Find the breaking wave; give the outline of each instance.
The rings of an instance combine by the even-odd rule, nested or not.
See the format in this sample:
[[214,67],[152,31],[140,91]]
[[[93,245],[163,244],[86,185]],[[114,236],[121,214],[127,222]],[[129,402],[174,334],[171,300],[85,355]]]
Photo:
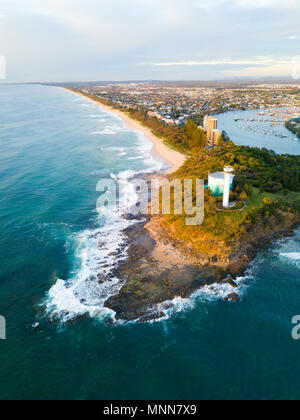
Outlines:
[[300,261],[300,253],[295,253],[291,252],[289,253],[281,253],[280,256],[281,256],[288,259],[298,261]]
[[95,131],[90,134],[93,135],[116,135],[117,133],[116,131],[111,129],[112,128],[107,127],[103,130],[99,131]]
[[80,266],[68,280],[58,279],[55,285],[50,289],[46,305],[46,309],[51,318],[67,321],[86,314],[91,317],[110,318],[114,319],[114,312],[105,307],[105,302],[112,296],[116,295],[124,285],[118,277],[115,270],[119,262],[126,258],[127,244],[123,231],[135,222],[126,220],[122,216],[129,205],[134,205],[138,199],[133,186],[128,179],[133,173],[129,171],[119,173],[118,177],[111,176],[123,184],[121,191],[120,207],[118,211],[109,206],[101,208],[101,214],[98,221],[99,227],[93,230],[87,230],[77,235],[77,243],[76,260],[80,261]]
[[202,287],[191,295],[190,298],[175,297],[174,299],[163,302],[149,309],[149,315],[161,315],[160,317],[148,322],[153,323],[167,320],[175,314],[176,314],[192,310],[200,303],[204,303],[220,301],[224,301],[228,295],[234,293],[238,295],[239,299],[242,299],[248,288],[250,282],[253,282],[254,278],[253,268],[250,268],[245,276],[240,277],[235,280],[237,288],[233,287],[228,283],[217,283],[207,286]]
[[[70,241],[68,237],[72,237],[72,241],[68,248],[72,252],[76,265],[68,279],[57,278],[56,282],[49,291],[44,305],[50,318],[65,322],[86,315],[92,317],[109,318],[114,320],[114,312],[105,307],[105,302],[111,297],[117,294],[123,286],[116,269],[120,261],[126,259],[128,246],[123,230],[136,222],[127,220],[123,217],[130,205],[134,205],[138,199],[133,185],[129,180],[138,175],[159,171],[166,167],[165,162],[153,153],[153,144],[142,132],[134,131],[136,138],[133,144],[128,147],[118,147],[113,145],[109,147],[102,146],[101,150],[115,151],[120,156],[131,155],[132,159],[142,163],[143,169],[127,169],[116,176],[111,173],[111,178],[122,185],[119,210],[109,205],[102,208],[101,213],[97,219],[95,228],[76,233],[68,232],[66,242]],[[104,129],[93,131],[90,135],[114,135],[124,131],[133,132],[124,126],[122,119],[114,115],[111,125],[106,118],[106,125]],[[100,110],[101,114],[89,114],[92,119],[108,115],[112,117],[113,113]],[[90,102],[79,105],[90,106]],[[106,191],[107,197],[109,202],[109,191]],[[118,121],[122,122],[119,126]]]
[[278,241],[277,247],[279,247],[279,250],[274,254],[278,254],[282,261],[284,261],[288,264],[293,264],[297,266],[298,267],[300,267],[300,231],[298,228],[295,233],[292,237],[293,238],[286,238],[280,241]]

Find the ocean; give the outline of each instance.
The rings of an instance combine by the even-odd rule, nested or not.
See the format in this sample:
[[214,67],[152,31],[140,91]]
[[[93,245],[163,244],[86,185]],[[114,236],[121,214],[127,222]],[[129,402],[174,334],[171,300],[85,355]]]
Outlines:
[[[3,86],[0,91],[0,315],[7,319],[7,340],[0,340],[0,399],[270,399],[300,399],[300,366],[298,362],[300,343],[292,339],[292,318],[300,313],[300,230],[291,238],[278,242],[268,249],[260,252],[245,276],[238,280],[241,302],[234,304],[225,303],[223,298],[232,290],[229,285],[203,288],[188,299],[176,298],[162,321],[145,324],[114,322],[114,314],[104,307],[104,302],[123,286],[115,276],[107,285],[98,283],[96,273],[104,276],[117,262],[114,257],[115,250],[124,247],[122,230],[131,222],[122,218],[122,209],[118,212],[108,206],[102,216],[95,210],[100,191],[95,191],[99,180],[116,177],[130,190],[130,176],[163,170],[167,165],[152,153],[152,143],[141,134],[125,127],[122,120],[86,99],[59,88],[25,85]],[[285,153],[294,152],[295,142],[287,143]],[[102,248],[98,247],[96,236],[101,238]]]

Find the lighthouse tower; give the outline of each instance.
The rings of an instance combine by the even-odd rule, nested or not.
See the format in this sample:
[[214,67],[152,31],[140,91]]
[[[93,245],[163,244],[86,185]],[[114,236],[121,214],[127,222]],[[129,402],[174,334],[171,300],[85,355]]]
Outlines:
[[223,203],[223,207],[225,208],[229,208],[230,196],[230,190],[234,179],[233,172],[234,171],[232,167],[228,166],[224,168],[224,184]]

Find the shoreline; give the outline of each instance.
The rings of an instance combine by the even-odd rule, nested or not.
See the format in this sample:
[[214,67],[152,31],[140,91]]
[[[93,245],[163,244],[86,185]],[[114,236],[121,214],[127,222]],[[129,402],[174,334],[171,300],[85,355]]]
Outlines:
[[74,94],[81,96],[87,99],[101,107],[105,110],[113,113],[122,119],[126,127],[134,131],[139,131],[147,137],[153,144],[153,152],[159,156],[169,164],[172,168],[163,172],[167,175],[171,174],[177,171],[186,161],[187,157],[181,153],[172,149],[165,144],[162,139],[154,135],[150,129],[144,126],[137,121],[131,118],[124,112],[120,110],[113,108],[112,106],[106,105],[97,100],[92,98],[88,95],[80,92],[78,92],[69,88],[63,87],[63,89]]
[[[196,291],[206,286],[216,289],[218,284],[229,286],[228,295],[224,296],[224,301],[235,302],[240,300],[239,290],[236,281],[239,277],[243,276],[260,249],[264,249],[278,239],[291,236],[294,231],[295,227],[299,225],[298,214],[286,212],[280,224],[274,216],[267,228],[260,222],[256,224],[255,229],[250,235],[246,234],[237,248],[233,246],[228,257],[217,254],[212,256],[194,254],[187,244],[173,238],[160,222],[160,217],[150,216],[145,220],[130,214],[123,217],[137,222],[124,231],[128,248],[126,260],[119,263],[112,273],[123,281],[124,285],[118,293],[107,300],[103,306],[115,312],[117,320],[146,322],[160,319],[163,312],[160,305],[165,302],[170,302],[178,297],[188,298]],[[102,103],[89,95],[67,88],[63,89],[90,100],[104,109],[120,117],[126,126],[133,130],[141,131],[154,145],[153,151],[173,166],[166,174],[170,174],[178,170],[186,160],[186,156],[169,148],[145,126],[131,118],[124,112]],[[103,281],[100,275],[99,281]]]

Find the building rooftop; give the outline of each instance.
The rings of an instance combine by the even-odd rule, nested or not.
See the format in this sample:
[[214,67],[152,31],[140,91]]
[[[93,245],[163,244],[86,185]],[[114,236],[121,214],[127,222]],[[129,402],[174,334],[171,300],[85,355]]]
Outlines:
[[225,173],[223,172],[214,172],[216,173],[211,173],[209,176],[216,179],[224,180],[225,176]]

